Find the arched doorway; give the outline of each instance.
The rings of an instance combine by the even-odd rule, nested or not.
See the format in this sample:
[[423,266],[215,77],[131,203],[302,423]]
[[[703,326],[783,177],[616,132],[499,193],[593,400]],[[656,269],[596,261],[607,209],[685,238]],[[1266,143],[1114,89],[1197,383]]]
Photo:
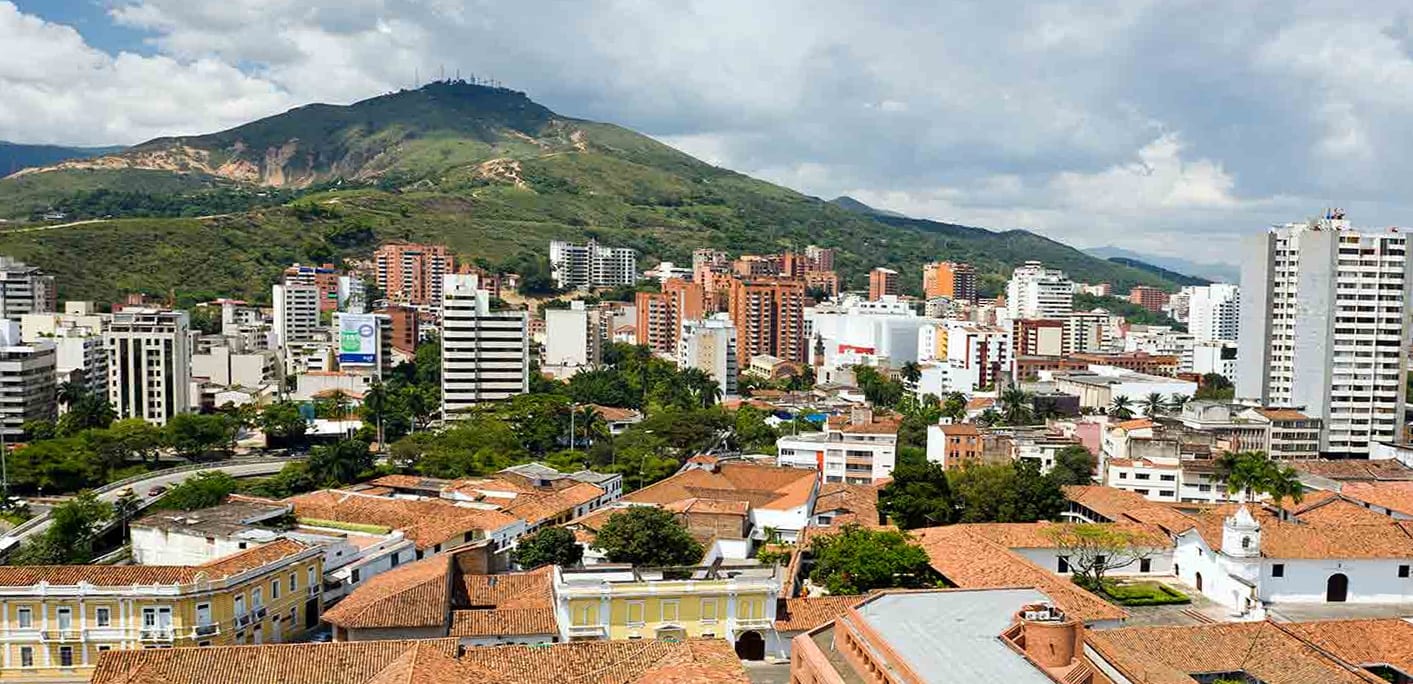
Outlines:
[[736,636],[735,649],[739,659],[746,660],[759,661],[764,659],[765,651],[764,639],[760,633],[755,631],[747,631]]
[[1202,576],[1200,572],[1195,574],[1195,586],[1200,593],[1203,589],[1203,581]]
[[1327,582],[1326,602],[1346,602],[1348,591],[1348,577],[1340,572],[1330,576]]

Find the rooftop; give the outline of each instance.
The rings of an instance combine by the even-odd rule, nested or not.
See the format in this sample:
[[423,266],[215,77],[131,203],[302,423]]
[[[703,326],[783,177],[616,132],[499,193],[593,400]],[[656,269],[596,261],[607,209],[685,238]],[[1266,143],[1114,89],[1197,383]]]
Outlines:
[[[257,523],[264,522],[292,512],[292,506],[285,502],[248,499],[233,499],[219,505],[194,511],[162,511],[148,515],[130,523],[131,528],[150,528],[201,536],[232,537],[254,530]],[[260,530],[272,535],[270,531]]]
[[473,531],[488,533],[516,523],[516,519],[502,512],[461,506],[441,500],[421,500],[395,499],[338,490],[324,490],[292,497],[288,501],[294,505],[295,514],[300,518],[375,525],[401,530],[420,550],[451,541],[460,542],[462,535]]
[[44,582],[50,585],[72,586],[84,583],[95,586],[120,587],[139,585],[172,585],[189,584],[201,579],[216,580],[263,567],[313,548],[291,539],[280,539],[271,543],[258,546],[200,565],[188,566],[125,565],[0,566],[0,587],[30,587]]
[[1391,459],[1381,460],[1349,459],[1313,459],[1291,461],[1290,465],[1298,471],[1315,476],[1343,482],[1356,481],[1404,481],[1413,480],[1413,469],[1396,460]]
[[766,466],[742,463],[721,463],[713,470],[705,468],[691,468],[625,496],[622,500],[633,503],[664,505],[690,498],[748,502],[755,509],[784,510],[806,505],[814,492],[818,473],[812,470]]

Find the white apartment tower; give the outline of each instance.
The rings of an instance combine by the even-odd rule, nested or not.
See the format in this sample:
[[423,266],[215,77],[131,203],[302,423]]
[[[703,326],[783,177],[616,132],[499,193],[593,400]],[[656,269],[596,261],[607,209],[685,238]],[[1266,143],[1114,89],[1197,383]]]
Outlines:
[[1045,268],[1040,261],[1028,261],[1015,269],[1007,287],[1007,306],[1011,320],[1026,319],[1062,319],[1072,312],[1074,284],[1061,270]]
[[637,282],[637,252],[630,248],[616,248],[600,246],[594,239],[585,244],[576,244],[563,241],[551,241],[549,257],[554,281],[558,288],[583,290],[631,285]]
[[680,368],[696,368],[705,372],[718,381],[723,397],[734,397],[738,391],[739,360],[737,356],[735,327],[728,314],[717,314],[712,317],[700,320],[690,319],[683,321],[678,353],[677,363]]
[[274,304],[274,341],[287,363],[315,339],[315,331],[319,328],[320,318],[319,288],[310,284],[294,284],[286,282],[273,285],[272,296]]
[[1205,286],[1185,287],[1182,292],[1187,295],[1187,319],[1189,332],[1197,341],[1235,341],[1239,338],[1240,316],[1240,291],[1238,285],[1218,283]]
[[22,343],[19,324],[10,320],[0,320],[0,430],[6,440],[12,443],[23,436],[23,424],[29,420],[56,419],[56,353],[53,344],[45,339],[27,344]]
[[569,309],[549,309],[545,311],[545,339],[542,360],[543,367],[561,369],[568,376],[579,370],[595,367],[601,362],[602,351],[607,342],[607,327],[603,320],[605,313],[597,307],[586,306],[581,300],[571,301]]
[[1407,303],[1413,280],[1410,276],[1406,236],[1392,228],[1386,232],[1354,231],[1341,212],[1330,211],[1321,219],[1271,228],[1266,234],[1252,237],[1243,264],[1241,289],[1244,299],[1237,357],[1236,396],[1266,405],[1302,407],[1304,413],[1323,422],[1320,451],[1335,456],[1367,457],[1372,442],[1394,441],[1403,437],[1406,369],[1410,332]]
[[491,309],[489,292],[480,288],[478,275],[470,274],[449,274],[443,280],[442,376],[443,416],[447,418],[486,402],[506,399],[529,391],[530,348],[528,330],[528,314],[524,311],[495,311]]
[[119,418],[141,418],[153,424],[163,425],[173,416],[190,410],[191,358],[189,318],[187,312],[145,308],[128,308],[115,313],[104,332],[109,371],[108,394],[109,400]]
[[16,321],[25,314],[46,313],[56,311],[56,293],[54,276],[46,274],[37,267],[30,266],[9,257],[0,256],[0,317]]

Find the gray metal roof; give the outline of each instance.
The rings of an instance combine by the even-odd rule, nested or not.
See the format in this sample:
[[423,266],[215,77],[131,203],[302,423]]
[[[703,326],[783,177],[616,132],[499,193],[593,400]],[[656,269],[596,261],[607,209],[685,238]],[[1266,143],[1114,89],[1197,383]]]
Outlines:
[[1026,605],[1052,602],[1044,593],[1031,589],[997,589],[989,590],[886,594],[861,606],[858,611],[903,659],[928,683],[944,684],[953,682],[1023,684],[1054,684],[1047,675],[1003,643],[999,637],[1011,624],[1013,615]]

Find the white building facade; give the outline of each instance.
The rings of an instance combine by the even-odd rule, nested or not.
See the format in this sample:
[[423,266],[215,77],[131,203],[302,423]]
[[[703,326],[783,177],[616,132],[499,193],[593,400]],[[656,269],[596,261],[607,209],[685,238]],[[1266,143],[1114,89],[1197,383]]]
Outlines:
[[1015,269],[1007,287],[1007,305],[1010,319],[1062,319],[1073,310],[1074,283],[1060,270],[1046,268],[1040,261],[1028,261],[1023,265]]
[[696,368],[705,372],[718,381],[723,397],[732,397],[738,394],[738,377],[740,370],[736,344],[736,330],[728,314],[718,314],[703,320],[683,320],[677,363],[680,368]]
[[636,284],[638,276],[636,251],[629,248],[617,248],[601,246],[594,239],[585,244],[577,244],[564,241],[551,241],[549,257],[554,281],[558,288],[584,290]]
[[530,350],[527,311],[496,311],[491,309],[489,292],[479,287],[479,278],[473,274],[444,275],[443,287],[442,374],[443,412],[445,418],[485,402],[503,400],[529,391]]
[[175,414],[191,411],[191,341],[189,320],[187,312],[144,308],[126,308],[114,314],[103,334],[108,355],[109,382],[107,391],[110,402],[119,418],[140,418],[157,425],[163,425]]

